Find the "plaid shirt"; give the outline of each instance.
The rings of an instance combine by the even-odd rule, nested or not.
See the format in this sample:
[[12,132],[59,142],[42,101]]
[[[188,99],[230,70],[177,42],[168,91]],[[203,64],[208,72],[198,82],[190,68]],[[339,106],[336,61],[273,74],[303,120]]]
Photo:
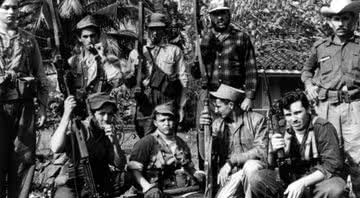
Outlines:
[[221,35],[217,38],[215,36],[212,32],[204,37],[201,44],[201,47],[204,63],[208,72],[210,84],[210,89],[216,90],[220,84],[226,84],[236,88],[245,89],[247,98],[254,99],[257,83],[257,73],[254,49],[249,36],[232,26],[230,26],[229,32]]

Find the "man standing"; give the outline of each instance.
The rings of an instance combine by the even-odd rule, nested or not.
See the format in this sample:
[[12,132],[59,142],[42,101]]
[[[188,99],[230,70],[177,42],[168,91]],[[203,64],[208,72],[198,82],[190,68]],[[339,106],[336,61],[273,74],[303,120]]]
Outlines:
[[127,167],[131,172],[135,181],[135,186],[144,193],[144,198],[156,198],[167,197],[167,195],[162,192],[165,190],[175,188],[188,187],[191,183],[191,178],[198,182],[202,182],[205,175],[196,171],[192,162],[190,149],[184,141],[176,135],[176,123],[178,118],[177,111],[171,102],[154,107],[153,121],[156,128],[155,132],[144,137],[135,144],[130,156],[130,161]]
[[344,149],[351,172],[354,191],[359,198],[360,196],[360,132],[360,64],[359,60],[360,42],[360,38],[354,34],[355,27],[357,27],[358,17],[360,9],[360,2],[348,0],[333,0],[329,7],[323,7],[320,11],[323,15],[327,17],[328,23],[333,30],[334,34],[330,37],[319,41],[315,43],[312,49],[310,58],[303,68],[301,77],[305,85],[308,97],[316,103],[316,111],[319,116],[330,121],[336,128],[341,145]]
[[[105,92],[110,93],[111,90],[121,85],[123,74],[119,59],[114,54],[108,54],[104,42],[100,42],[100,28],[93,16],[89,15],[78,22],[76,26],[76,33],[79,44],[74,47],[74,55],[67,60],[70,67],[70,71],[71,76],[68,75],[68,84],[72,94],[75,96],[78,101],[82,101],[86,98],[88,94],[100,92]],[[86,109],[84,105],[78,104],[84,111]]]
[[[83,121],[77,127],[81,132],[86,142],[86,145],[89,155],[90,166],[93,174],[93,178],[95,183],[97,192],[104,194],[110,195],[115,191],[112,188],[114,185],[110,171],[109,165],[112,165],[123,172],[126,162],[126,156],[119,144],[113,124],[114,115],[117,109],[115,101],[106,93],[102,92],[93,94],[88,97],[89,107],[93,114]],[[77,123],[71,121],[71,117],[76,104],[74,96],[69,96],[64,103],[64,112],[59,125],[52,137],[50,144],[51,148],[54,153],[61,153],[65,152],[69,159],[64,165],[59,175],[55,181],[57,185],[57,189],[55,195],[56,198],[61,198],[90,197],[84,183],[84,169],[79,162],[79,150],[78,143],[75,136],[75,131],[72,130]]]
[[[257,85],[257,72],[255,60],[255,52],[249,36],[232,25],[230,24],[231,16],[229,5],[227,0],[212,0],[209,7],[209,11],[211,19],[212,28],[208,30],[208,32],[203,38],[201,42],[201,52],[207,72],[207,77],[208,81],[203,83],[204,88],[206,88],[210,91],[214,91],[217,90],[220,84],[225,84],[238,89],[245,89],[245,98],[240,105],[241,109],[247,111],[252,108],[252,102],[255,97],[255,93]],[[199,117],[204,105],[203,101],[206,95],[206,91],[202,90],[198,101],[197,112],[197,116]],[[204,156],[203,138],[204,134],[200,132],[199,135],[199,140],[200,146],[199,150],[202,157]],[[196,78],[204,77],[199,68],[193,67],[192,70],[192,75]]]
[[244,97],[244,91],[234,88],[222,83],[216,92],[209,92],[215,99],[215,113],[220,116],[211,123],[211,115],[203,111],[200,117],[200,124],[205,125],[212,124],[213,145],[214,161],[221,169],[218,174],[217,181],[221,188],[218,194],[218,198],[227,197],[239,197],[244,196],[248,198],[251,197],[251,194],[249,182],[256,171],[265,168],[266,164],[266,156],[268,140],[268,135],[265,118],[261,115],[252,111],[246,112],[241,109],[240,104]]
[[[7,193],[7,197],[12,198],[19,197],[24,198],[28,196],[35,167],[35,153],[36,141],[35,126],[43,126],[45,119],[48,93],[47,88],[47,82],[38,45],[33,35],[17,27],[17,19],[19,11],[19,0],[2,0],[0,3],[0,120],[0,184],[0,197]],[[38,113],[39,115],[39,120],[35,122],[35,112],[34,97],[37,97],[40,108]],[[7,190],[5,187],[7,182]]]
[[[289,177],[284,179],[288,181],[277,181],[278,176],[275,171],[268,169],[262,170],[255,173],[251,181],[252,191],[255,197],[278,197],[297,198],[306,197],[329,198],[340,198],[345,197],[345,189],[346,183],[340,176],[343,164],[341,153],[335,128],[332,124],[322,118],[316,117],[310,114],[310,105],[304,93],[300,92],[288,92],[279,102],[279,107],[284,116],[287,123],[290,127],[286,131],[284,136],[281,134],[273,134],[271,138],[270,150],[270,154],[275,156],[271,158],[270,165],[276,166],[274,163],[276,159],[275,152],[279,149],[285,149],[286,164],[290,160],[287,171]],[[285,186],[285,191],[282,187]]]
[[[147,46],[144,46],[143,53],[147,63],[144,65],[142,77],[142,86],[144,87],[145,93],[135,93],[137,96],[138,109],[137,114],[137,123],[136,123],[138,135],[141,137],[149,133],[154,129],[151,125],[152,121],[151,114],[155,106],[173,100],[178,107],[179,105],[183,87],[186,87],[187,81],[187,76],[183,53],[180,48],[175,45],[167,43],[166,32],[166,19],[165,15],[158,13],[153,13],[150,17],[150,21],[148,25],[148,42]],[[133,50],[129,56],[129,65],[131,65],[133,72],[127,77],[132,79],[136,78],[138,66],[138,54],[137,50]]]

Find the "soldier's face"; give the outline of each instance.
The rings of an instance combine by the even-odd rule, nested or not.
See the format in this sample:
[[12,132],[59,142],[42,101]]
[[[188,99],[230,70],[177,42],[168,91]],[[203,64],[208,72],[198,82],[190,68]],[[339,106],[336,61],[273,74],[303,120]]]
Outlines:
[[310,118],[310,114],[303,106],[301,102],[302,101],[296,101],[290,105],[290,109],[283,109],[283,114],[284,112],[285,119],[289,125],[293,128],[295,132],[298,131],[302,131],[308,128]]
[[0,21],[5,24],[10,25],[15,23],[17,18],[18,12],[18,0],[6,0],[1,4],[0,9]]
[[96,123],[97,124],[99,128],[104,129],[105,126],[111,124],[112,124],[114,117],[115,108],[114,107],[112,104],[104,104],[100,109],[95,111],[94,116]]
[[78,37],[80,44],[81,42],[83,46],[88,49],[95,46],[93,45],[99,42],[99,37],[98,33],[94,28],[90,27],[88,28],[83,28],[85,29],[81,30],[81,34],[79,38]]
[[346,36],[347,35],[352,34],[355,29],[356,23],[358,18],[353,14],[349,12],[347,12],[345,13],[331,16],[328,23],[333,30],[336,35],[340,37]]
[[148,37],[151,43],[155,45],[160,43],[165,35],[165,32],[163,27],[152,27],[148,29]]
[[219,115],[223,118],[225,118],[230,115],[230,111],[231,113],[233,108],[233,103],[231,102],[226,102],[222,100],[218,99],[217,98],[214,105],[215,107],[215,113]]
[[221,32],[227,29],[230,23],[230,12],[227,10],[221,10],[217,11],[211,12],[210,16],[212,25],[215,30],[219,32]]
[[174,116],[166,114],[157,114],[156,117],[155,121],[154,119],[154,124],[160,132],[166,135],[171,135],[174,133],[175,129],[175,123]]

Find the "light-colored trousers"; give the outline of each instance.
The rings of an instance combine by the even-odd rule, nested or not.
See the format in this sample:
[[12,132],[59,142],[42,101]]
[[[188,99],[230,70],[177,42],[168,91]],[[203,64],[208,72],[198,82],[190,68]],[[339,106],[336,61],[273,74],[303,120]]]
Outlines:
[[242,169],[231,175],[230,176],[229,180],[224,186],[220,188],[218,193],[216,197],[219,198],[239,198],[244,196],[245,194],[245,198],[250,198],[252,197],[250,180],[251,182],[251,177],[255,175],[256,172],[262,169],[266,168],[266,164],[263,162],[259,160],[248,160],[244,165]]

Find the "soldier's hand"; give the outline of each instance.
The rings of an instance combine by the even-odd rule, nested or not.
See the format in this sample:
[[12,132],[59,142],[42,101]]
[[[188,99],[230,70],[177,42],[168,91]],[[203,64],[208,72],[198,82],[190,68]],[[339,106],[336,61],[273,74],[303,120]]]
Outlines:
[[288,186],[284,193],[284,195],[288,195],[285,197],[290,198],[301,198],[303,194],[306,187],[305,182],[301,179],[299,179],[295,181]]
[[9,70],[5,71],[5,79],[10,80],[12,82],[14,82],[16,80],[17,76],[16,72],[13,70]]
[[199,119],[199,124],[202,125],[211,125],[212,123],[212,118],[211,116],[208,112],[202,111]]
[[144,198],[161,198],[163,197],[162,193],[159,188],[155,187],[154,187],[152,188],[151,188],[144,193]]
[[252,107],[252,103],[253,104],[251,99],[247,98],[245,98],[241,104],[241,109],[245,111],[249,111]]
[[220,186],[224,186],[226,183],[229,177],[229,173],[230,174],[232,168],[230,164],[228,163],[226,163],[221,169],[219,172],[217,180],[217,182]]
[[277,133],[275,134],[273,134],[271,138],[271,142],[273,150],[274,151],[276,151],[277,150],[285,147],[285,141],[282,135]]
[[74,96],[71,95],[67,97],[64,102],[64,116],[65,116],[69,117],[76,106],[76,101]]
[[105,53],[103,44],[101,42],[96,44],[95,43],[94,47],[99,55],[100,55],[101,58],[105,57]]
[[315,85],[311,85],[307,87],[305,91],[306,94],[309,100],[311,100],[316,101],[318,98],[318,93],[319,87]]
[[116,139],[114,131],[114,126],[110,124],[105,124],[104,127],[105,134],[109,139],[111,143],[115,143]]

